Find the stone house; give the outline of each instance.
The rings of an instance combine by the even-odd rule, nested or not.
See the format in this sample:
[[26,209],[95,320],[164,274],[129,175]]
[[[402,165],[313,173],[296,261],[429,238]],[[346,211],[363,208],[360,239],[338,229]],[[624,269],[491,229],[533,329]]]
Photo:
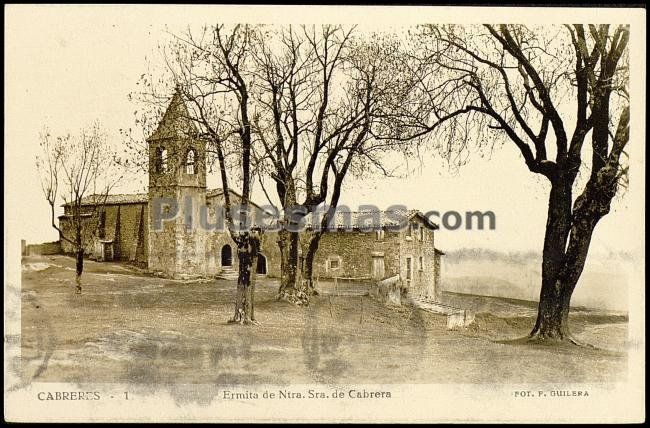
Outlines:
[[[106,259],[128,261],[143,265],[147,264],[148,240],[147,203],[148,199],[147,194],[115,194],[105,196],[93,195],[82,200],[81,213],[83,228],[82,233],[85,253],[91,255],[99,260]],[[59,226],[67,237],[73,237],[72,208],[70,204],[64,204],[64,212],[59,218]],[[68,241],[60,239],[62,251],[66,253],[73,253],[73,247]]]
[[[237,272],[236,247],[227,230],[211,228],[223,223],[217,208],[224,206],[225,195],[223,189],[206,189],[206,158],[205,145],[180,96],[176,92],[156,131],[147,140],[149,148],[149,184],[147,193],[126,195],[90,196],[83,200],[84,229],[93,237],[86,240],[86,252],[99,260],[119,260],[131,262],[172,277],[205,276]],[[314,263],[314,276],[320,279],[343,278],[377,280],[397,275],[412,293],[435,298],[440,284],[440,252],[434,247],[434,232],[439,228],[418,211],[385,211],[381,212],[337,212],[332,230],[323,234]],[[265,231],[262,235],[261,252],[256,269],[258,274],[280,277],[280,254],[277,231]],[[64,214],[58,218],[64,233],[71,228],[71,207],[64,204]],[[303,219],[305,232],[301,232],[301,247],[305,248],[311,226],[311,216]],[[271,216],[263,208],[250,202],[254,219]],[[230,190],[231,203],[238,204],[242,196]],[[70,244],[61,239],[62,250],[67,253],[72,252]]]
[[314,277],[319,278],[349,278],[379,280],[398,275],[407,289],[414,294],[435,297],[438,290],[440,265],[440,257],[443,253],[434,248],[434,232],[439,228],[418,211],[407,211],[337,212],[336,217],[337,230],[327,232],[322,236],[315,260]]

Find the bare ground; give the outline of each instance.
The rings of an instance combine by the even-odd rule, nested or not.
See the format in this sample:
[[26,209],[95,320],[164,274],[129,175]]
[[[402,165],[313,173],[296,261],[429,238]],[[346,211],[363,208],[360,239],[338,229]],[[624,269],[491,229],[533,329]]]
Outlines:
[[476,324],[464,329],[446,330],[446,317],[406,307],[389,307],[368,296],[333,296],[331,284],[305,308],[274,300],[278,281],[266,279],[258,280],[255,313],[260,326],[228,325],[233,310],[234,282],[223,280],[182,281],[159,278],[122,264],[86,262],[82,294],[74,293],[74,260],[63,256],[24,257],[23,261],[22,290],[22,371],[25,379],[50,382],[214,383],[227,384],[272,383],[528,383],[617,382],[627,367],[627,319],[626,315],[576,307],[571,316],[571,329],[577,339],[593,347],[521,345],[502,342],[526,336],[534,322],[535,308],[532,302],[447,293],[443,296],[444,302],[476,311]]

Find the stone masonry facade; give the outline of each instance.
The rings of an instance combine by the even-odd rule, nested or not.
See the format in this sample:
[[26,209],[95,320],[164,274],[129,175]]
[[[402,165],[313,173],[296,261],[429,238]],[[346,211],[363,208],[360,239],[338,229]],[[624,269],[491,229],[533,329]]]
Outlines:
[[[181,97],[176,92],[156,131],[149,138],[149,190],[146,194],[93,196],[83,200],[82,213],[84,233],[93,238],[84,240],[86,253],[97,259],[111,259],[131,262],[171,277],[185,277],[218,275],[224,271],[237,271],[237,249],[228,232],[207,230],[199,223],[216,224],[217,220],[214,209],[224,205],[224,192],[220,189],[208,190],[206,186],[205,147]],[[371,229],[344,227],[323,233],[314,263],[314,279],[321,280],[340,278],[359,280],[379,280],[397,276],[411,294],[437,298],[440,281],[440,258],[443,253],[435,248],[434,233],[438,227],[417,211],[405,211],[398,213],[382,213]],[[266,231],[262,233],[261,256],[256,267],[258,274],[276,277],[281,276],[280,255],[277,232]],[[64,214],[59,217],[60,226],[66,236],[72,236],[71,207],[64,204]],[[305,250],[310,234],[308,224],[307,231],[300,234],[301,247]],[[62,252],[72,253],[71,244],[60,238]],[[240,195],[231,190],[231,203],[240,203]],[[261,213],[262,208],[251,202],[254,216]],[[356,216],[362,213],[347,213]]]

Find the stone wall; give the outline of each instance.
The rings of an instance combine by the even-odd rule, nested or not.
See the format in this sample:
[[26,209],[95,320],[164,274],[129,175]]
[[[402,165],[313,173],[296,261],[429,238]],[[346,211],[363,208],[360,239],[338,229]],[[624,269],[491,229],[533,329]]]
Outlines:
[[[215,214],[214,207],[223,206],[225,203],[223,194],[207,197],[208,207],[208,215],[207,220],[208,224],[216,224],[219,229],[208,233],[206,252],[207,274],[217,274],[222,272],[221,257],[224,246],[230,246],[232,261],[231,269],[237,272],[238,270],[237,247],[227,230],[221,230],[225,225],[225,220],[217,219]],[[278,243],[278,236],[276,232],[264,232],[261,237],[261,254],[266,258],[266,275],[269,277],[280,277],[280,255]],[[252,207],[254,218],[261,218],[262,209],[254,205]],[[239,204],[242,200],[236,195],[231,193],[231,205]]]
[[53,241],[55,242],[50,242],[38,244],[31,244],[26,246],[23,256],[24,255],[32,256],[37,255],[48,255],[61,254],[62,250],[60,241]]
[[[172,277],[185,276],[199,276],[208,274],[207,254],[209,234],[200,224],[200,209],[205,206],[205,189],[194,187],[182,187],[172,188],[156,187],[150,189],[149,216],[149,229],[148,233],[149,239],[148,264],[149,270],[160,272]],[[154,229],[154,217],[161,213],[154,213],[153,199],[162,197],[174,198],[178,205],[176,217],[162,220],[160,230]]]
[[[97,228],[96,218],[88,216],[84,216],[82,219],[82,244],[84,248],[84,252],[89,255],[92,255],[95,249],[95,232]],[[63,233],[64,236],[73,241],[76,239],[76,232],[73,226],[72,218],[64,215],[59,217],[59,227]],[[61,237],[61,249],[64,254],[74,254],[74,245]]]
[[[135,262],[141,264],[146,264],[148,247],[147,234],[149,225],[147,220],[148,216],[147,205],[142,203],[123,203],[125,204],[106,205],[103,209],[105,213],[102,231],[100,229],[99,213],[92,216],[83,216],[82,221],[82,239],[85,253],[91,256],[96,256],[98,239],[113,240],[113,253],[116,260]],[[59,225],[65,236],[72,240],[76,239],[71,217],[62,215],[59,219]],[[62,252],[69,254],[74,252],[73,245],[62,238],[61,242]]]
[[[104,231],[104,240],[113,240],[113,252],[115,260],[128,261],[142,263],[146,263],[147,240],[148,222],[148,208],[146,204],[133,204],[128,204],[112,205],[106,206],[106,217]],[[141,220],[144,220],[143,224],[141,229]],[[138,251],[140,254],[138,258]]]
[[435,288],[433,297],[434,297],[436,301],[440,301],[441,283],[441,259],[442,253],[436,251],[434,258],[434,280]]
[[321,278],[344,277],[348,278],[373,277],[373,256],[384,258],[384,278],[398,273],[399,265],[399,236],[398,232],[385,231],[383,236],[374,231],[369,232],[353,231],[332,231],[324,234],[321,238],[314,264],[314,278]]
[[[334,277],[359,278],[367,277],[377,280],[398,275],[410,294],[435,298],[439,282],[439,267],[436,266],[434,240],[434,231],[426,227],[421,219],[415,217],[412,221],[414,227],[409,234],[407,229],[401,230],[388,229],[381,232],[341,231],[325,233],[321,239],[314,265],[314,278],[330,279]],[[411,278],[407,280],[407,258],[411,260]],[[383,263],[383,273],[381,268]]]
[[[176,224],[176,233],[175,237],[177,244],[177,250],[175,270],[177,274],[194,275],[207,275],[207,256],[206,251],[208,239],[208,232],[199,223],[201,207],[205,206],[205,190],[200,188],[190,187],[181,189],[179,196],[179,201],[183,201]],[[186,202],[185,198],[189,198],[190,202]]]
[[[176,200],[180,201],[178,215],[172,220],[162,222],[163,228],[159,231],[151,230],[153,219],[151,203],[128,203],[106,206],[103,239],[113,241],[114,255],[117,260],[135,262],[170,276],[195,276],[214,275],[222,272],[221,257],[224,246],[229,245],[231,252],[231,271],[238,272],[237,247],[226,230],[208,231],[204,226],[217,223],[213,207],[223,205],[223,194],[206,198],[206,190],[199,187],[178,187],[174,189]],[[314,279],[330,279],[334,277],[382,279],[399,275],[404,285],[412,295],[437,298],[440,280],[440,255],[434,250],[434,231],[424,227],[423,222],[416,217],[412,221],[415,227],[409,233],[405,230],[385,230],[381,232],[344,231],[328,232],[322,236],[314,264]],[[281,276],[281,261],[277,232],[266,232],[262,234],[261,253],[266,259],[266,276],[276,278]],[[172,189],[158,187],[150,189],[150,197],[168,197]],[[84,216],[85,230],[97,230],[98,219]],[[87,253],[92,254],[98,247],[96,237],[85,240]],[[72,236],[70,217],[63,216],[60,223],[64,231]],[[301,233],[301,255],[304,255],[309,234]],[[64,240],[61,244],[63,252],[72,253],[72,246]],[[411,260],[411,278],[407,279],[407,258]],[[202,210],[207,209],[207,219],[201,220]],[[193,202],[187,207],[184,202],[187,196]],[[239,198],[234,194],[232,203],[239,203]],[[257,213],[260,208],[253,206]]]
[[261,252],[266,260],[267,277],[279,278],[281,275],[281,256],[278,243],[279,237],[277,232],[266,232],[262,235],[261,244]]
[[[401,244],[399,253],[400,261],[400,269],[399,273],[411,295],[424,296],[434,298],[436,293],[435,262],[434,231],[426,228],[421,220],[416,217],[411,221],[415,227],[411,230],[410,237],[407,229],[399,231]],[[407,279],[407,259],[411,258],[411,279]]]

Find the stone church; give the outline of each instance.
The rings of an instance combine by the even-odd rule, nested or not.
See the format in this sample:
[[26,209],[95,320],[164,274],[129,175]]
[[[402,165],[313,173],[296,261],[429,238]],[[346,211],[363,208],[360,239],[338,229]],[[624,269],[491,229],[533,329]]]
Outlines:
[[[85,228],[91,231],[92,239],[85,239],[87,254],[98,260],[118,260],[130,262],[171,277],[215,276],[236,277],[237,267],[236,247],[227,231],[212,231],[198,225],[202,215],[212,224],[216,223],[214,208],[225,205],[223,189],[208,189],[206,185],[206,158],[205,145],[193,121],[189,120],[187,108],[178,92],[173,97],[156,130],[147,140],[149,152],[149,180],[148,193],[134,194],[93,195],[83,199],[82,206]],[[337,229],[323,234],[314,264],[314,277],[318,279],[344,278],[362,280],[377,280],[398,275],[411,293],[435,298],[439,291],[440,277],[440,257],[443,253],[434,247],[434,233],[439,227],[417,211],[370,213],[338,212],[335,221]],[[279,278],[281,260],[277,232],[266,232],[262,234],[261,253],[256,268],[258,274]],[[64,204],[64,213],[58,218],[63,232],[71,228],[71,207]],[[355,219],[374,215],[373,227],[360,229]],[[170,206],[161,206],[160,200],[179,201],[173,212],[160,222],[160,212],[164,217]],[[238,193],[230,191],[231,204],[242,200]],[[64,253],[72,252],[70,244],[60,239]],[[261,206],[251,203],[253,210],[262,210]],[[101,209],[91,210],[100,203]],[[307,242],[303,232],[301,241]]]

